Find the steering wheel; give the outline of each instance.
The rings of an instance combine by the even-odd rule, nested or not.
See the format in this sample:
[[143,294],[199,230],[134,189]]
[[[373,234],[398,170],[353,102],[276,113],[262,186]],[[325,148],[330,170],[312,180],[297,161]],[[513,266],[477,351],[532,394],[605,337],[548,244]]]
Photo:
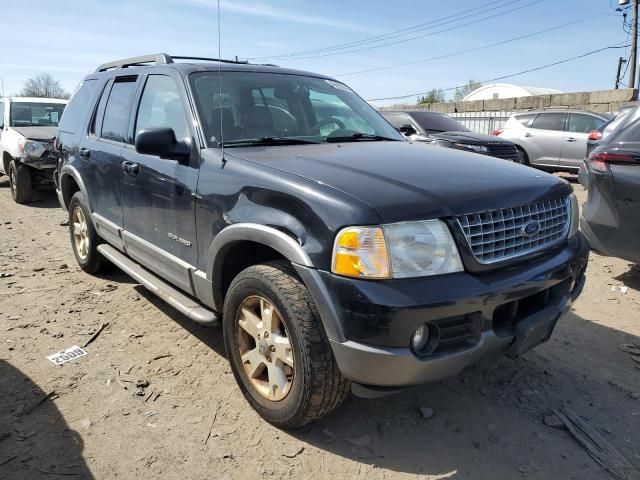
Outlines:
[[337,125],[340,129],[345,129],[346,127],[344,123],[340,120],[334,117],[328,117],[318,121],[312,128],[313,129],[319,129],[321,126],[333,124]]

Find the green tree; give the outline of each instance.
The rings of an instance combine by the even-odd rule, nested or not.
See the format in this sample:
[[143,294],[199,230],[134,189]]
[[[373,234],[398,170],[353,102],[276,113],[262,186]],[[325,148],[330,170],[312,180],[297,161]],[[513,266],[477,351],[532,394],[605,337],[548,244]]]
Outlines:
[[441,103],[446,101],[446,97],[445,92],[441,89],[437,89],[433,88],[435,89],[430,90],[427,94],[421,97],[418,97],[417,102],[419,104],[424,104]]
[[482,84],[472,79],[470,79],[467,84],[463,86],[456,89],[454,96],[454,100],[457,102],[461,101],[469,94],[478,88],[482,86]]

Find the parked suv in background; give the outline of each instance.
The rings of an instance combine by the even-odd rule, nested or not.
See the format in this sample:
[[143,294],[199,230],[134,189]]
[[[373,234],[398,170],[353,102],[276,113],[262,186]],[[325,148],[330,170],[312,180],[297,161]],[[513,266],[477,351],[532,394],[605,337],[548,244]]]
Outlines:
[[20,97],[0,98],[0,174],[5,174],[9,176],[12,198],[18,203],[28,203],[32,198],[34,188],[53,188],[52,174],[56,165],[56,159],[51,154],[57,127],[67,101],[58,99]]
[[490,135],[472,132],[454,119],[444,114],[420,110],[407,110],[397,111],[383,110],[382,114],[390,123],[404,134],[409,140],[429,143],[434,146],[438,146],[474,152],[503,159],[520,162],[521,157],[513,142],[496,138]]
[[618,115],[609,120],[598,128],[589,133],[586,157],[589,157],[590,155],[598,146],[606,144],[613,134],[625,128],[640,118],[640,107],[636,106],[629,106],[621,109]]
[[524,163],[550,171],[563,171],[576,172],[586,155],[588,137],[590,132],[596,129],[606,122],[607,118],[588,111],[564,110],[552,110],[554,111],[531,112],[513,114],[502,128],[493,132],[496,136],[513,141],[524,156]]
[[604,144],[594,150],[581,171],[581,182],[588,190],[588,196],[582,210],[581,228],[593,249],[604,255],[616,256],[640,264],[640,119],[609,136]]
[[267,66],[159,55],[109,62],[87,77],[69,105],[58,131],[63,161],[57,177],[61,205],[69,211],[71,246],[80,267],[94,274],[108,259],[185,315],[204,324],[222,323],[223,337],[233,373],[246,399],[266,420],[281,427],[300,427],[328,413],[352,390],[359,395],[380,395],[406,386],[443,379],[484,358],[502,353],[515,358],[549,338],[558,319],[582,290],[589,246],[578,231],[578,206],[568,182],[513,164],[470,153],[407,142],[381,115],[343,83],[321,75]]

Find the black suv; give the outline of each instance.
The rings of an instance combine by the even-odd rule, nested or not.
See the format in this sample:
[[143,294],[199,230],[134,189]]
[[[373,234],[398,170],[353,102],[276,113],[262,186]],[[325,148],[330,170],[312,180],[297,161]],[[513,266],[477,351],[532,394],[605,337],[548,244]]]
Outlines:
[[87,77],[65,111],[59,129],[61,163],[56,177],[61,205],[69,211],[71,245],[79,265],[89,273],[97,272],[108,259],[191,319],[210,325],[221,321],[225,345],[234,375],[247,400],[268,421],[283,427],[300,427],[328,413],[352,390],[358,395],[381,395],[406,386],[443,379],[488,356],[502,353],[514,358],[549,338],[558,319],[582,290],[589,246],[578,231],[578,206],[568,182],[510,162],[499,162],[485,156],[408,142],[382,116],[344,84],[325,76],[270,66],[159,55],[109,62]]
[[458,149],[482,154],[520,163],[524,163],[522,157],[513,142],[486,134],[472,132],[453,118],[444,114],[422,110],[382,110],[382,115],[395,127],[411,141],[425,142],[435,146]]

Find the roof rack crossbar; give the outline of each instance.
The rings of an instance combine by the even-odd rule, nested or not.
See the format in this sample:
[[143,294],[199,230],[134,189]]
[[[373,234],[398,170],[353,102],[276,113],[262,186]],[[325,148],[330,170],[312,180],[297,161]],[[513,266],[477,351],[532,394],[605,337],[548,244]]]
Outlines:
[[172,57],[167,54],[162,53],[158,54],[147,55],[117,60],[100,65],[96,70],[96,72],[100,72],[115,68],[125,68],[132,66],[142,65],[152,63],[156,65],[161,64],[167,64],[174,63]]
[[189,56],[172,56],[171,59],[186,60],[190,60],[211,61],[224,63],[237,64],[247,64],[250,63],[246,60],[237,60],[225,59],[205,57]]

